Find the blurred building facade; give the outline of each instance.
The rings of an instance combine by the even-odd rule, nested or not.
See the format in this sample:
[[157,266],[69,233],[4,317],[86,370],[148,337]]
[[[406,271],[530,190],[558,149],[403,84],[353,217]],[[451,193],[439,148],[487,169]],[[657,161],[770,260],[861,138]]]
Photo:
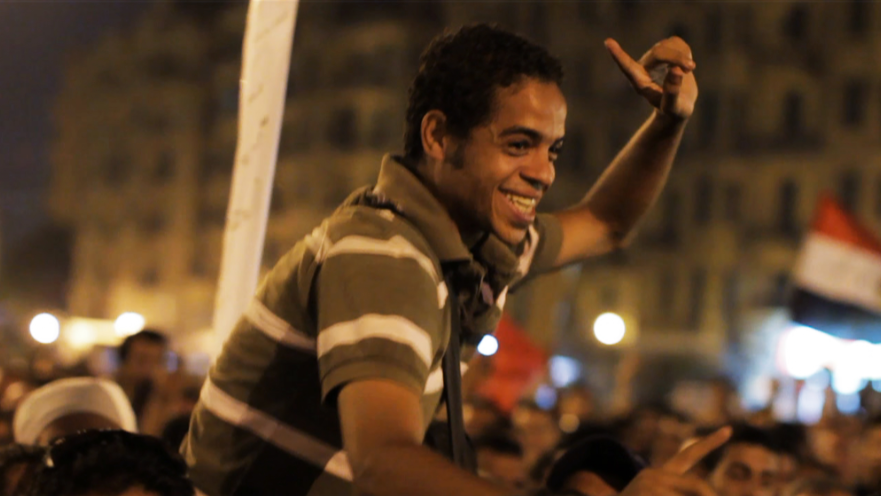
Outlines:
[[[495,21],[546,44],[564,60],[569,111],[565,150],[547,207],[560,207],[578,201],[649,112],[603,49],[602,40],[612,35],[635,57],[663,37],[678,33],[692,45],[701,95],[668,187],[631,248],[536,283],[511,299],[511,310],[541,342],[576,348],[598,347],[589,330],[595,317],[606,310],[623,314],[630,330],[623,345],[657,353],[693,353],[722,359],[725,348],[750,328],[749,314],[783,306],[789,272],[819,191],[830,188],[875,231],[881,230],[881,168],[877,167],[881,126],[881,69],[872,63],[881,46],[881,8],[868,2],[682,3],[548,2],[302,3],[298,20],[276,184],[265,252],[268,266],[353,189],[374,180],[382,153],[400,148],[407,86],[424,43],[445,27],[476,21]],[[188,3],[160,2],[132,31],[106,39],[91,51],[72,57],[58,107],[51,206],[55,217],[75,227],[77,235],[69,307],[72,314],[112,318],[124,311],[138,311],[158,325],[181,332],[204,328],[210,323],[235,144],[238,83],[245,5],[200,10]]]

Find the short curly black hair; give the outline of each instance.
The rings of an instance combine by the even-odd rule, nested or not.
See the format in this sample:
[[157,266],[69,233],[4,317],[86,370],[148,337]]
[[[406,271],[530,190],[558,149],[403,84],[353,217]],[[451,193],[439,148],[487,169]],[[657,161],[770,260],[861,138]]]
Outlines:
[[83,496],[87,494],[106,496],[117,496],[131,488],[138,487],[161,496],[193,496],[195,492],[193,484],[186,476],[187,465],[178,454],[173,452],[158,438],[116,430],[90,430],[56,440],[47,450],[43,464],[36,474],[27,496]]
[[457,138],[465,139],[476,126],[486,123],[492,116],[496,89],[509,87],[526,77],[562,85],[563,71],[561,63],[544,48],[520,36],[488,24],[475,24],[463,27],[455,32],[448,32],[435,38],[422,53],[418,72],[410,86],[404,140],[404,155],[409,163],[414,164],[421,160],[424,154],[421,137],[421,123],[425,114],[431,110],[439,110],[446,115],[448,131]]

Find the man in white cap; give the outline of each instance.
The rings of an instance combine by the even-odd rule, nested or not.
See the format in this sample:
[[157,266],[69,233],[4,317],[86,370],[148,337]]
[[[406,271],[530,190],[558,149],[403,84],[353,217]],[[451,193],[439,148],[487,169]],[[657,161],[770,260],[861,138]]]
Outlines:
[[54,381],[36,390],[25,398],[16,411],[13,424],[15,442],[23,444],[47,445],[55,438],[90,429],[120,429],[137,433],[137,421],[130,403],[122,389],[114,382],[104,379],[88,377],[79,377]]

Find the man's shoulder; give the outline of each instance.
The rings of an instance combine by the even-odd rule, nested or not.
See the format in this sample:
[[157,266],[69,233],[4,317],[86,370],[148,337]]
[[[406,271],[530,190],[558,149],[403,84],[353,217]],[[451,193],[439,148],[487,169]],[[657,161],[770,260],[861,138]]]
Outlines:
[[411,223],[391,209],[378,208],[360,205],[354,205],[340,208],[325,220],[310,236],[315,237],[323,237],[326,244],[333,245],[342,242],[351,243],[361,241],[383,243],[391,243],[397,245],[412,247],[439,264],[437,256],[424,235]]

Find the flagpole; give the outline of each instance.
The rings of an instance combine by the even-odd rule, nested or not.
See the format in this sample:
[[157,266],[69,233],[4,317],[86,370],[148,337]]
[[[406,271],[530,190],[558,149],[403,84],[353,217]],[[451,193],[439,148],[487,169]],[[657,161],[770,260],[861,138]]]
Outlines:
[[223,249],[213,317],[213,328],[219,349],[246,308],[256,289],[258,282],[284,109],[291,50],[299,0],[251,0],[248,9],[243,48],[242,70],[239,96],[238,134],[232,182],[223,241]]

